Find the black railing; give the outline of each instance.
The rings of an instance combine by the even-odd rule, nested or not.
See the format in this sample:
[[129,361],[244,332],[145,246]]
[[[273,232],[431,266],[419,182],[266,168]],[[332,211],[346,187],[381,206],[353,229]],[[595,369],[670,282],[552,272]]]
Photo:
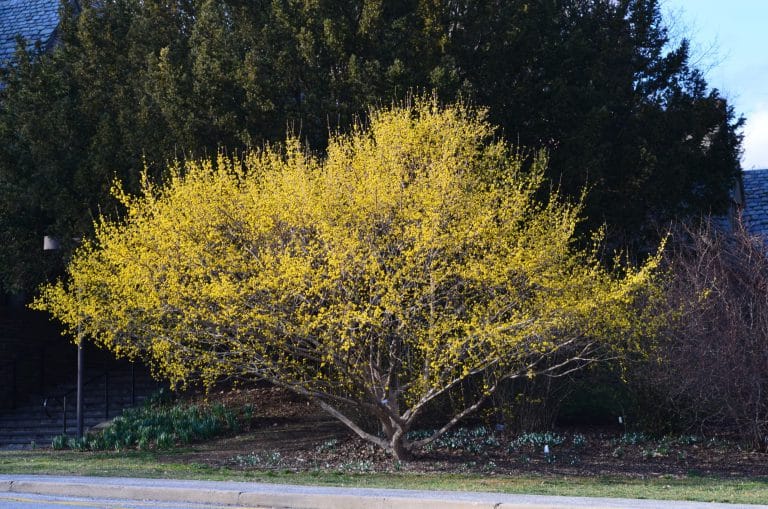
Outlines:
[[[45,398],[43,402],[43,410],[46,416],[50,419],[54,419],[56,415],[52,415],[53,408],[57,405],[61,407],[63,426],[63,434],[67,435],[68,425],[67,410],[68,406],[68,402],[73,400],[72,396],[77,394],[77,388],[73,388],[59,395]],[[110,394],[109,371],[105,370],[104,372],[90,378],[83,382],[83,392],[87,386],[103,379],[104,381],[103,399],[104,411],[104,418],[106,421],[109,417]],[[133,377],[133,369],[132,371],[132,379]]]
[[18,392],[17,381],[17,367],[16,360],[12,359],[0,361],[0,372],[3,372],[8,366],[10,373],[10,382],[7,386],[10,394],[10,408],[15,411],[17,404],[17,396]]

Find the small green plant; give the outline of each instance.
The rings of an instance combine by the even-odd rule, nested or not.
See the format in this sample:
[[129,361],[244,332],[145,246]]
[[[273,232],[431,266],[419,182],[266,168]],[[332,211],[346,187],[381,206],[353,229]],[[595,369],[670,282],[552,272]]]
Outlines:
[[468,430],[469,435],[478,438],[486,437],[490,433],[488,428],[484,426],[477,426],[477,427],[470,430]]
[[641,453],[644,459],[654,458],[665,457],[669,455],[669,447],[663,443],[659,443],[656,447],[652,448],[643,449]]
[[[498,439],[494,436],[486,426],[478,426],[474,428],[458,428],[447,432],[425,447],[427,453],[436,449],[461,450],[474,454],[479,454],[484,452],[489,448],[495,448],[500,446]],[[408,433],[408,439],[412,441],[424,439],[432,436],[435,432],[431,430],[417,430]]]
[[67,442],[69,438],[67,435],[57,435],[52,439],[52,443],[51,445],[54,450],[62,450],[67,448]]
[[86,436],[87,444],[87,449],[92,450],[97,450],[101,448],[100,445],[98,438],[91,435],[90,434],[87,438]]
[[282,454],[278,451],[268,451],[260,454],[255,452],[245,455],[236,455],[231,461],[242,468],[272,468],[279,467],[283,462]]
[[416,441],[425,439],[431,436],[435,432],[431,430],[415,430],[407,433],[407,437],[409,441]]
[[253,453],[245,455],[238,455],[233,458],[233,462],[239,466],[243,468],[250,468],[259,466],[260,462],[260,457]]
[[484,472],[489,473],[493,472],[497,469],[497,465],[493,460],[489,460],[482,468]]
[[684,445],[688,446],[700,443],[702,440],[701,438],[695,435],[681,435],[675,438],[671,441],[680,445]]
[[619,438],[619,443],[623,445],[638,445],[643,444],[649,441],[650,439],[647,435],[641,432],[628,432],[630,433],[625,433]]
[[336,449],[339,443],[338,439],[329,439],[324,442],[316,447],[315,450],[319,453],[332,451]]
[[342,463],[338,468],[339,472],[346,473],[367,473],[374,472],[375,470],[373,462],[369,460],[358,460]]
[[572,443],[575,448],[582,448],[586,445],[587,441],[586,437],[583,434],[577,433],[572,436]]
[[550,446],[557,446],[563,444],[566,439],[561,435],[551,432],[532,432],[528,433],[523,433],[510,443],[508,448],[510,452],[525,446],[542,447],[546,445]]
[[70,449],[79,451],[83,451],[88,449],[88,436],[83,437],[79,438],[72,437],[68,438],[66,443],[66,447]]
[[175,443],[175,436],[171,433],[165,432],[161,432],[157,437],[156,442],[158,449],[168,449],[172,447]]

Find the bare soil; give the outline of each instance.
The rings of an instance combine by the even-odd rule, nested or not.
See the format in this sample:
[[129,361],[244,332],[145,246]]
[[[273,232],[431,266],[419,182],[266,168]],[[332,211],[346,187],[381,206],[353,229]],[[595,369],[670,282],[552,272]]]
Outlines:
[[553,430],[555,441],[546,455],[540,442],[541,434],[522,436],[476,424],[457,431],[433,448],[419,452],[412,461],[401,463],[361,439],[312,404],[279,389],[268,388],[224,393],[212,396],[235,405],[249,403],[255,408],[246,430],[238,434],[196,445],[186,452],[167,457],[168,461],[179,461],[248,470],[310,471],[318,469],[347,472],[432,472],[513,475],[536,474],[578,476],[615,476],[634,478],[665,476],[680,477],[696,475],[730,478],[768,477],[768,454],[747,449],[731,441],[683,436],[651,439],[638,433],[628,433],[619,428]]

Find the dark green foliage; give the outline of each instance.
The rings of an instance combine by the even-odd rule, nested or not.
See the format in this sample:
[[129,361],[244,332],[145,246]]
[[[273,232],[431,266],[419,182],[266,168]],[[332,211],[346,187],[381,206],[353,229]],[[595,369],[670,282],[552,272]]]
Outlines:
[[[168,46],[179,31],[159,21],[150,27],[138,16],[134,2],[107,2],[109,8],[102,13],[93,9],[85,1],[83,11],[76,19],[65,8],[61,29],[62,43],[51,55],[19,56],[19,65],[6,71],[5,86],[0,95],[0,231],[4,240],[0,249],[0,284],[5,291],[31,290],[46,274],[57,269],[76,243],[73,239],[88,235],[92,228],[92,219],[100,209],[108,213],[115,208],[109,194],[115,178],[134,188],[143,159],[152,167],[163,166],[176,143],[175,134],[168,130],[156,107],[148,102],[141,70],[147,67],[148,53],[141,46]],[[43,234],[56,235],[62,242],[63,254],[44,256],[41,250]]]
[[[430,451],[443,449],[452,451],[461,450],[474,454],[479,454],[487,452],[489,450],[498,449],[501,445],[499,438],[493,434],[493,432],[486,427],[481,425],[472,428],[460,427],[452,430],[444,434],[432,443],[426,446],[425,450]],[[409,440],[417,440],[429,437],[434,434],[435,429],[427,429],[423,430],[412,431],[408,433]]]
[[640,245],[655,234],[654,227],[670,219],[701,211],[723,212],[727,204],[727,193],[739,168],[740,122],[718,92],[709,90],[699,71],[689,64],[687,42],[671,46],[656,0],[541,0],[525,1],[468,2],[460,17],[465,28],[457,33],[449,51],[455,55],[464,83],[470,83],[475,100],[490,107],[491,119],[506,129],[506,135],[527,147],[549,147],[551,180],[570,196],[578,196],[586,184],[589,191],[586,203],[589,229],[607,222],[609,238],[615,243]]
[[148,449],[166,449],[240,431],[250,418],[247,411],[242,413],[235,409],[216,404],[210,406],[160,403],[124,411],[122,415],[114,419],[110,425],[101,431],[90,434],[79,440],[62,435],[54,438],[52,444],[53,449],[98,450],[136,448],[143,450]]
[[55,450],[59,450],[66,449],[68,445],[68,435],[57,435],[52,440],[52,448]]
[[629,425],[633,430],[640,424],[634,410],[636,405],[635,396],[621,377],[621,366],[611,365],[604,365],[580,373],[562,382],[566,389],[556,419],[558,425],[584,426],[599,425],[609,425],[617,428],[626,429]]
[[562,444],[566,441],[565,437],[556,433],[551,432],[539,433],[534,432],[532,433],[524,433],[518,436],[515,440],[510,443],[509,448],[514,450],[524,446],[532,446],[536,448],[543,448],[543,446],[558,446]]
[[[461,96],[489,108],[491,121],[502,126],[506,136],[530,148],[549,148],[551,181],[566,193],[577,197],[587,185],[587,228],[606,223],[612,243],[647,248],[655,227],[671,217],[724,208],[738,165],[741,123],[716,91],[709,90],[700,73],[689,64],[687,42],[672,47],[658,9],[658,0],[343,0],[255,1],[233,0],[85,0],[78,18],[64,14],[61,45],[50,55],[22,58],[18,66],[6,72],[0,103],[0,290],[30,290],[68,256],[72,238],[90,234],[92,217],[99,211],[118,214],[108,192],[115,177],[133,191],[143,165],[158,176],[169,161],[282,140],[287,129],[299,134],[313,147],[322,151],[330,130],[345,129],[371,105],[404,99],[410,91],[435,90],[445,102]],[[39,255],[42,234],[54,234],[65,241],[64,252],[47,260]]]

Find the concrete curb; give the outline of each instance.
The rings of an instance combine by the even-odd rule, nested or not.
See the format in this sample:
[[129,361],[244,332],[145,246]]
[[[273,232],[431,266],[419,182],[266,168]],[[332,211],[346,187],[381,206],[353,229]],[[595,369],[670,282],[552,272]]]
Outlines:
[[182,503],[197,503],[239,507],[282,509],[565,509],[597,507],[601,509],[647,509],[659,507],[700,509],[707,508],[734,508],[768,509],[768,506],[719,504],[667,501],[514,495],[490,493],[436,492],[358,488],[354,489],[236,482],[192,481],[115,478],[32,476],[4,476],[0,473],[0,492],[20,493],[81,498],[95,498]]
[[80,483],[21,481],[1,481],[0,491],[44,495],[53,495],[79,498],[84,497],[137,500],[151,500],[161,502],[196,503],[280,509],[479,509],[559,509],[566,506],[538,505],[513,505],[490,502],[456,501],[440,499],[409,498],[400,496],[384,497],[352,494],[292,493],[281,492],[277,484],[274,491],[248,491],[245,485],[243,491],[228,489],[199,489],[188,487],[126,486],[118,484],[102,484],[96,485]]

